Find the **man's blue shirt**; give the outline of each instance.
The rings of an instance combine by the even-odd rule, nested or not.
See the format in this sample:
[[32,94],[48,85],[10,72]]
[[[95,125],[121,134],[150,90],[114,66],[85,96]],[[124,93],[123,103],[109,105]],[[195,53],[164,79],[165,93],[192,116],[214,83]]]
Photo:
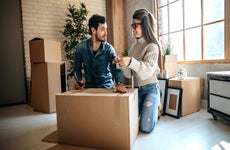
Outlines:
[[[110,44],[106,42],[102,42],[102,43],[99,50],[98,50],[96,54],[94,54],[90,44],[92,39],[88,38],[90,39],[85,40],[78,44],[76,49],[75,56],[75,73],[78,81],[82,80],[84,74],[85,81],[86,79],[85,87],[88,88],[112,88],[114,84],[113,81],[113,77],[117,83],[119,82],[123,83],[123,77],[122,73],[120,69],[116,69],[116,64],[112,64],[112,62],[116,56],[116,54],[114,48]],[[83,74],[82,71],[84,72]]]

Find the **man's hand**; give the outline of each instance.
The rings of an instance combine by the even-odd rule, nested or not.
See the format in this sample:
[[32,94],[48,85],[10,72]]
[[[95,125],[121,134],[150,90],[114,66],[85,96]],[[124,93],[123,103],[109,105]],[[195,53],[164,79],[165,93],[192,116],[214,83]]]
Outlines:
[[123,84],[119,84],[115,86],[117,87],[114,88],[114,92],[127,93],[128,91],[128,90]]
[[74,85],[76,90],[77,90],[81,89],[84,84],[83,80],[79,81],[75,81],[75,84]]

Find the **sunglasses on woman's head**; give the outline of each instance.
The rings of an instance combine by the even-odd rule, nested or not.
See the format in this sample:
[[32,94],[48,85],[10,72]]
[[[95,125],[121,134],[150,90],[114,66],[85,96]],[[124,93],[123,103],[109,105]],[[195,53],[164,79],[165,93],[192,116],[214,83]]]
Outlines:
[[131,27],[134,29],[136,29],[138,25],[141,25],[141,23],[135,23],[131,24]]

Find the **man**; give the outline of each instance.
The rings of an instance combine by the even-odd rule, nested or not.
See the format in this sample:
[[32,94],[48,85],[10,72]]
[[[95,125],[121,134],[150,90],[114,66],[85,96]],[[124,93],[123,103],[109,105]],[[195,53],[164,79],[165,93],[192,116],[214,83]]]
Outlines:
[[[116,64],[112,63],[116,55],[114,48],[110,44],[106,42],[107,36],[107,25],[105,17],[95,14],[89,20],[88,24],[91,38],[85,40],[78,44],[76,49],[75,56],[75,73],[77,81],[75,85],[76,89],[79,89],[84,83],[86,88],[113,88],[114,84],[112,79],[114,78],[116,82],[116,86],[113,92],[120,92],[124,93],[129,91],[123,85],[123,77],[122,73],[120,69],[116,69]],[[83,71],[84,72],[85,84],[83,79]],[[85,70],[82,70],[82,66],[83,68]]]

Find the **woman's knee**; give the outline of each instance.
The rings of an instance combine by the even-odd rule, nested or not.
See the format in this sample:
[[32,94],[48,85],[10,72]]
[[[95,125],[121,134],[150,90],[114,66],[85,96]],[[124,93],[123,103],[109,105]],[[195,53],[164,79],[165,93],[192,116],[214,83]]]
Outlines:
[[149,133],[152,132],[156,124],[157,120],[156,121],[152,115],[149,115],[143,114],[140,119],[140,130],[145,133]]
[[141,132],[146,133],[150,133],[154,130],[156,122],[154,122],[151,126],[150,124],[152,123],[146,124],[141,124],[140,128]]

